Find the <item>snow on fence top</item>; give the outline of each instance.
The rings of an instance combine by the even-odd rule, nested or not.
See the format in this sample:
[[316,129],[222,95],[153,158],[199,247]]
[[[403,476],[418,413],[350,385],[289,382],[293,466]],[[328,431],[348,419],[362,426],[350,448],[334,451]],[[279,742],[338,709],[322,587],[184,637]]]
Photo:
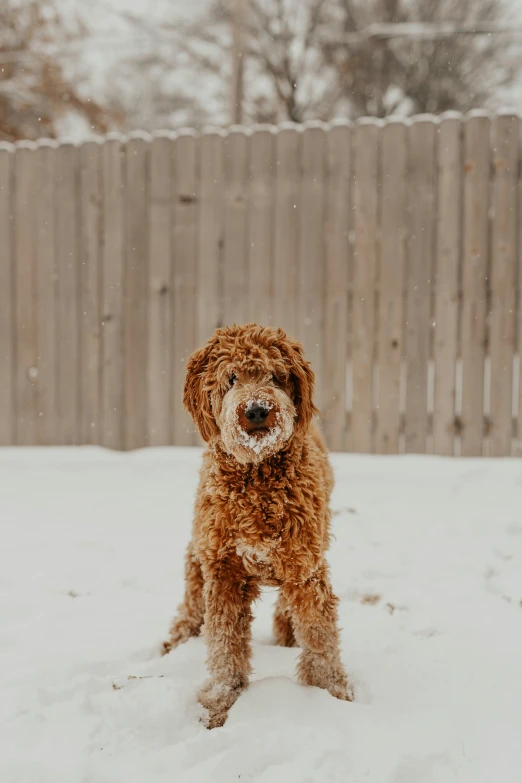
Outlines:
[[181,136],[193,136],[198,138],[209,135],[226,137],[234,133],[243,133],[249,136],[257,132],[268,131],[276,134],[284,130],[294,130],[299,133],[311,128],[321,129],[326,132],[336,127],[353,127],[359,125],[368,125],[380,127],[389,123],[403,123],[409,125],[425,122],[439,123],[447,118],[459,119],[464,122],[475,117],[484,117],[493,120],[497,117],[507,116],[520,118],[521,114],[514,109],[507,107],[493,112],[480,109],[472,110],[465,114],[455,111],[449,111],[436,115],[428,113],[410,116],[392,115],[382,119],[374,117],[363,117],[351,120],[341,118],[326,122],[311,120],[300,124],[288,121],[275,125],[266,124],[218,126],[207,126],[199,130],[192,128],[182,128],[175,130],[159,130],[151,132],[137,130],[124,133],[114,131],[103,135],[93,135],[82,141],[65,137],[54,139],[41,138],[35,141],[22,140],[13,143],[0,141],[0,150],[11,151],[18,149],[32,149],[45,146],[73,145],[79,147],[86,143],[93,142],[102,143],[112,140],[124,144],[133,139],[137,139],[149,142],[156,138],[176,139]]

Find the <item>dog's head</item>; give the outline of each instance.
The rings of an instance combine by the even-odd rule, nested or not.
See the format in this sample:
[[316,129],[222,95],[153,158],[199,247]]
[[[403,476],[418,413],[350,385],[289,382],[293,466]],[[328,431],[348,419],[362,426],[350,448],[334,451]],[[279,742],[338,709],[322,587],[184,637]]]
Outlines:
[[208,442],[220,439],[225,450],[243,464],[260,462],[283,448],[294,436],[307,430],[313,415],[318,412],[313,403],[314,375],[303,355],[302,345],[285,334],[282,330],[250,324],[218,329],[205,346],[194,353],[189,359],[184,389],[184,405],[196,423],[203,439]]

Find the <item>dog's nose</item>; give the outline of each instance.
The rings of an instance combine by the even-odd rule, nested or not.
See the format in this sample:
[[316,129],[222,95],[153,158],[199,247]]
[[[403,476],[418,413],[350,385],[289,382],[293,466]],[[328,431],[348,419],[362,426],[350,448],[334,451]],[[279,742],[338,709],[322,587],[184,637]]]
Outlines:
[[247,419],[251,422],[255,424],[259,424],[264,422],[268,416],[269,412],[268,408],[259,404],[251,406],[245,413]]

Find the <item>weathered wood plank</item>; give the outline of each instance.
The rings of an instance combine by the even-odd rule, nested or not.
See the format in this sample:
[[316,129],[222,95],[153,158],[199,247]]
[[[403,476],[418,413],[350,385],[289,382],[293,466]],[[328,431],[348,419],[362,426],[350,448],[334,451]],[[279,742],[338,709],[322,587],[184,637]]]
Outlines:
[[432,274],[434,266],[434,259],[436,151],[436,126],[432,120],[418,118],[409,129],[408,193],[409,197],[409,235],[407,247],[406,356],[406,401],[405,424],[405,448],[407,452],[426,453],[428,429],[428,364],[430,356]]
[[57,366],[58,370],[57,391],[57,428],[59,435],[59,443],[63,445],[73,445],[79,443],[79,379],[80,373],[79,350],[79,303],[78,238],[78,148],[71,144],[63,144],[56,149],[55,172],[55,206],[57,293],[56,321],[57,329]]
[[40,142],[35,153],[35,185],[37,196],[35,202],[36,246],[35,244],[36,262],[35,274],[37,294],[37,308],[36,321],[38,356],[37,397],[38,412],[36,442],[42,445],[53,445],[59,441],[57,414],[57,363],[59,359],[57,351],[57,308],[56,295],[57,279],[55,230],[56,216],[58,208],[55,198],[55,178],[54,174],[57,151],[56,144]]
[[515,342],[515,306],[517,251],[517,220],[516,199],[518,180],[520,122],[516,115],[502,114],[495,119],[493,127],[493,213],[492,232],[490,332],[489,347],[491,366],[489,456],[510,456],[512,448],[513,363]]
[[380,288],[378,330],[378,369],[379,373],[377,418],[376,422],[375,451],[379,453],[399,453],[401,359],[404,353],[403,338],[404,308],[403,294],[405,273],[406,209],[406,169],[407,165],[406,128],[403,122],[390,121],[383,127],[381,145],[381,180],[380,225],[381,229],[380,256]]
[[291,336],[300,337],[298,326],[298,267],[300,188],[300,154],[301,132],[295,125],[285,124],[280,127],[275,139],[276,173],[275,193],[274,232],[273,325],[283,329]]
[[371,452],[373,448],[373,378],[375,323],[375,295],[377,251],[378,205],[378,169],[380,130],[378,121],[364,120],[355,124],[354,133],[353,164],[354,176],[353,191],[355,244],[354,250],[352,331],[353,350],[352,355],[353,383],[353,398],[349,445],[350,450],[357,452]]
[[147,316],[148,296],[148,228],[147,191],[149,142],[138,136],[129,138],[126,147],[126,252],[124,298],[124,350],[125,446],[128,450],[144,447],[147,443],[147,367],[148,327]]
[[307,123],[304,127],[301,142],[301,204],[299,228],[299,286],[298,331],[304,345],[307,357],[315,373],[315,402],[321,410],[324,399],[323,343],[324,311],[324,182],[325,160],[325,128],[319,123]]
[[183,407],[182,401],[187,359],[199,344],[197,315],[198,311],[198,247],[201,190],[200,185],[200,139],[194,134],[187,132],[179,135],[175,142],[172,199],[173,229],[172,239],[173,249],[173,276],[174,296],[172,320],[172,396],[173,442],[178,445],[193,445],[198,442],[195,426]]
[[224,235],[223,214],[224,149],[224,137],[220,132],[203,134],[200,140],[200,171],[201,183],[199,237],[198,282],[197,313],[198,341],[201,345],[206,342],[217,328],[224,323],[225,319],[222,303],[222,269]]
[[461,333],[462,337],[462,427],[461,450],[462,456],[481,456],[484,428],[484,370],[486,327],[486,279],[487,275],[489,188],[490,176],[490,121],[488,117],[476,114],[466,119],[464,127],[464,220],[462,287],[463,292]]
[[15,444],[20,445],[33,445],[36,441],[38,354],[36,327],[37,299],[35,272],[35,180],[34,173],[35,149],[33,143],[18,143],[14,159],[14,257],[15,323],[14,327],[15,345]]
[[250,142],[249,178],[250,186],[248,249],[248,301],[249,319],[263,325],[274,325],[272,315],[272,288],[274,276],[273,255],[273,210],[275,171],[275,138],[272,129],[258,127],[254,129]]
[[459,282],[459,270],[462,224],[462,121],[460,116],[449,115],[441,118],[438,143],[438,209],[437,232],[437,270],[434,283],[435,291],[434,376],[433,450],[436,454],[452,456],[455,452],[456,363],[458,354]]
[[99,143],[89,142],[80,147],[80,251],[81,255],[80,274],[80,414],[80,443],[85,444],[97,444],[104,441],[100,431],[101,423],[101,314],[101,276],[100,263],[102,232],[101,215],[101,191],[100,162],[103,151]]
[[120,449],[124,448],[124,379],[123,356],[123,286],[124,264],[124,214],[125,180],[123,176],[121,140],[117,137],[108,139],[102,147],[101,166],[103,193],[102,213],[103,217],[103,235],[101,275],[101,318],[102,360],[101,397],[102,411],[101,444],[109,448]]
[[248,189],[249,137],[243,129],[239,130],[232,128],[224,140],[224,237],[223,260],[223,319],[225,324],[243,324],[249,319],[248,284],[248,206],[247,199]]
[[349,267],[353,261],[349,236],[351,221],[351,195],[350,190],[352,161],[351,148],[351,130],[349,124],[337,123],[331,129],[326,138],[325,273],[325,293],[323,347],[324,357],[323,368],[324,380],[323,417],[325,434],[329,448],[335,451],[344,451],[346,447],[346,433],[347,421],[346,398],[348,316],[348,293]]
[[13,295],[14,291],[14,250],[12,240],[12,216],[14,196],[12,186],[14,155],[12,145],[0,144],[0,235],[2,239],[0,243],[0,376],[1,380],[0,385],[0,446],[13,445],[15,436],[13,424],[15,415],[14,392],[14,344],[15,340]]
[[171,193],[174,141],[172,137],[159,135],[152,140],[150,151],[150,160],[148,198],[149,219],[148,228],[148,249],[149,267],[148,294],[149,298],[148,311],[149,315],[148,332],[148,389],[147,404],[148,426],[148,445],[153,446],[164,446],[172,443],[171,403],[171,369],[172,347],[171,342],[173,291],[171,267]]

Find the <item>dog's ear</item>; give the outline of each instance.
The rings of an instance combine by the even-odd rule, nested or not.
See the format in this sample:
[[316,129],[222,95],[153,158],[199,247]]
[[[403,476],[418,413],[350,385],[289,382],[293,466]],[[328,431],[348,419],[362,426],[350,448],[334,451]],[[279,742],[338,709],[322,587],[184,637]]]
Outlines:
[[286,338],[287,354],[290,361],[289,371],[294,391],[294,403],[297,412],[296,431],[306,432],[314,415],[319,413],[313,401],[315,381],[314,373],[309,363],[304,357],[304,351],[301,343],[296,340]]
[[191,416],[196,424],[203,439],[207,442],[220,433],[212,413],[209,391],[205,382],[212,345],[209,341],[206,346],[194,352],[188,360],[184,388],[183,400],[184,406]]

